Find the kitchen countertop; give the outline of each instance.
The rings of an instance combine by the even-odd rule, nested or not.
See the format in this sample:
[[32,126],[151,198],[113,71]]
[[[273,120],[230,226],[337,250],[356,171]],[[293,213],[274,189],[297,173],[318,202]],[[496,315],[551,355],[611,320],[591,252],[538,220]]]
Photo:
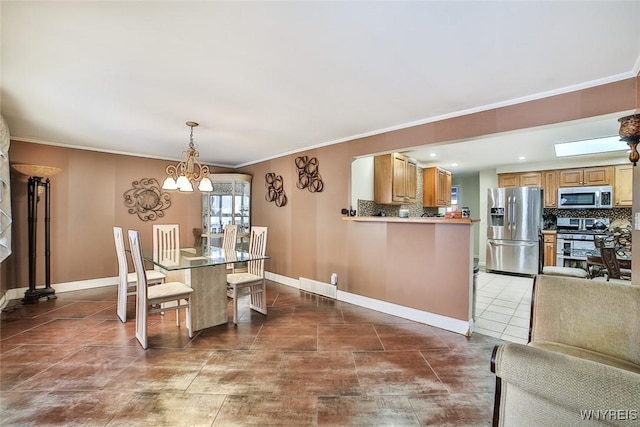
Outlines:
[[405,218],[385,216],[346,216],[341,218],[346,221],[366,222],[409,223],[434,224],[469,224],[477,222],[480,222],[480,219],[466,218],[454,218],[432,217],[413,217]]

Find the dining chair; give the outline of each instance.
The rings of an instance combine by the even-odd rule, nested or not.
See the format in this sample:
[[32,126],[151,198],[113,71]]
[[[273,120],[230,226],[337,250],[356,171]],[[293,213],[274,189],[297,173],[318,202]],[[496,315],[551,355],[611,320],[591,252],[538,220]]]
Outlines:
[[[144,268],[144,263],[140,243],[140,235],[139,231],[133,230],[129,230],[128,234],[133,262],[137,278],[136,321],[135,334],[137,339],[145,350],[148,348],[147,325],[147,319],[149,314],[171,310],[175,310],[178,325],[179,325],[180,309],[185,308],[186,315],[185,315],[189,338],[193,337],[192,331],[191,314],[191,297],[193,290],[191,287],[181,282],[167,282],[154,286],[148,286]],[[177,303],[175,305],[167,306],[160,308],[155,308],[164,303],[169,301]],[[183,300],[187,302],[182,303]]]
[[[233,323],[237,325],[238,315],[238,298],[244,295],[250,295],[250,308],[267,316],[266,297],[266,285],[264,277],[264,259],[247,261],[247,272],[240,272],[227,274],[227,296],[233,299]],[[249,253],[251,254],[264,256],[266,251],[267,233],[267,227],[251,227],[249,247]]]
[[152,228],[153,232],[152,244],[153,246],[153,259],[167,265],[178,265],[179,261],[180,237],[179,224],[154,224]]
[[606,247],[604,246],[599,248],[600,253],[602,261],[606,269],[606,274],[605,281],[626,281],[628,284],[631,279],[631,273],[626,271],[623,273],[620,267],[617,257],[616,251],[614,247]]
[[[136,291],[137,277],[135,272],[128,273],[128,265],[125,250],[122,227],[113,226],[113,230],[119,273],[118,278],[117,301],[117,315],[123,323],[127,321],[127,296],[136,295]],[[145,274],[148,285],[154,285],[163,283],[166,277],[164,273],[154,270],[146,270]]]
[[[237,225],[231,224],[227,224],[224,228],[222,247],[226,254],[230,253],[235,252],[236,248],[237,236]],[[227,272],[235,272],[235,263],[227,264]]]

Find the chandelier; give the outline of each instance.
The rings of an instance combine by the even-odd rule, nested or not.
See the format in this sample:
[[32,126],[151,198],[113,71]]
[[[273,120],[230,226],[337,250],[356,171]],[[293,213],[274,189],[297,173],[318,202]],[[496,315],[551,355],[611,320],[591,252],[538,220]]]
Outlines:
[[208,192],[213,191],[212,183],[209,177],[209,167],[205,165],[203,166],[198,159],[199,154],[195,147],[193,140],[193,128],[200,124],[190,121],[185,124],[190,127],[190,141],[188,150],[184,152],[185,156],[185,160],[181,161],[176,164],[167,166],[166,170],[167,176],[162,185],[162,189],[169,190],[178,190],[184,192],[194,192],[192,182],[198,183],[198,190],[202,192]]
[[629,156],[629,160],[633,163],[634,167],[640,159],[640,155],[637,150],[637,146],[640,142],[640,108],[632,114],[618,119],[620,126],[619,135],[622,141],[626,142],[630,146],[631,150]]

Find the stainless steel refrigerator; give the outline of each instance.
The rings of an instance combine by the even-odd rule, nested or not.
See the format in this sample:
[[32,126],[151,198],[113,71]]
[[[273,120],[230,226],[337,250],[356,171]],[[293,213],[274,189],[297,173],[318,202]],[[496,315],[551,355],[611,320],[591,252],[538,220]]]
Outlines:
[[538,273],[540,246],[539,238],[543,222],[543,206],[542,191],[540,187],[508,187],[504,188],[488,188],[488,220],[486,256],[486,270],[491,271],[533,275]]

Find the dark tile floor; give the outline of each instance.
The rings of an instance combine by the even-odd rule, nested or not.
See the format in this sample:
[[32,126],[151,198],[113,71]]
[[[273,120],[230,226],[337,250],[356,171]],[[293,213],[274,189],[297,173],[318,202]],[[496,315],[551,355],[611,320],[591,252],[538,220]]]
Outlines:
[[[134,337],[134,320],[122,324],[115,316],[116,288],[110,287],[58,294],[58,299],[25,306],[13,300],[2,314],[0,332],[0,426],[249,426],[490,426],[493,408],[494,378],[489,369],[492,347],[502,340],[477,334],[471,338],[322,297],[270,282],[268,286],[268,317],[249,311],[246,298],[241,303],[239,325],[228,324],[200,331],[190,341],[184,326],[176,328],[174,314],[150,316],[150,350],[143,350]],[[128,314],[133,318],[135,307],[131,297]]]

